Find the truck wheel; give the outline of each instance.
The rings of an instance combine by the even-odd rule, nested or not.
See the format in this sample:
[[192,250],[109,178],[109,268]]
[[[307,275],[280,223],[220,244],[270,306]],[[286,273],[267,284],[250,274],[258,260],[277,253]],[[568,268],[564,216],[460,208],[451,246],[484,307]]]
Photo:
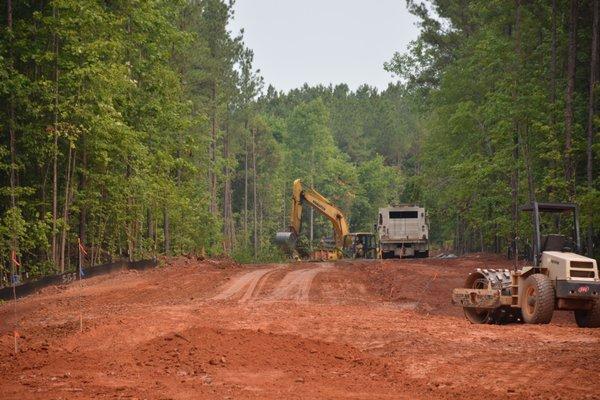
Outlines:
[[600,327],[600,300],[594,300],[591,310],[575,310],[574,313],[576,322],[579,327],[596,328]]
[[553,315],[555,303],[555,296],[554,289],[549,278],[545,275],[541,274],[533,274],[525,280],[523,289],[522,308],[522,314],[524,322],[531,324],[546,324],[550,322]]

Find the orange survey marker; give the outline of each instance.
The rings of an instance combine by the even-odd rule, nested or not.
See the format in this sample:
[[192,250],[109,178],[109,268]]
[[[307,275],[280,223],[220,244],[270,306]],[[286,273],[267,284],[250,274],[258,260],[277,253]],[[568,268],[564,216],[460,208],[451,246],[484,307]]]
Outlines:
[[85,249],[85,248],[82,244],[80,238],[78,238],[78,245],[81,252],[87,256],[88,254]]
[[13,250],[12,249],[11,255],[11,259],[15,266],[20,267],[21,265],[18,261],[16,256],[16,252]]
[[13,333],[14,333],[14,351],[15,355],[17,355],[19,351],[18,342],[19,336],[20,338],[18,331],[15,329]]

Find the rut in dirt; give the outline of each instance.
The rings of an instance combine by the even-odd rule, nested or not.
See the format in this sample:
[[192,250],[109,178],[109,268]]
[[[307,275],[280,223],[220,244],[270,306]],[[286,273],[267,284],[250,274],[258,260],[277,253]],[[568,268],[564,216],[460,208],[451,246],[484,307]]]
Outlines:
[[221,292],[212,298],[214,300],[232,300],[236,299],[241,303],[259,300],[290,300],[298,302],[308,302],[310,290],[314,279],[319,273],[323,273],[332,269],[333,265],[329,263],[323,263],[316,267],[305,268],[288,272],[278,283],[274,284],[274,288],[271,293],[263,297],[260,295],[269,277],[284,267],[280,265],[272,268],[263,269],[247,272],[237,277],[230,283],[224,286]]
[[277,271],[279,267],[273,268],[261,269],[245,273],[233,280],[230,284],[226,285],[222,292],[212,298],[215,300],[227,300],[237,298],[239,302],[246,302],[256,297],[262,287],[266,281],[267,277]]
[[310,290],[314,278],[320,273],[326,272],[332,269],[334,267],[329,263],[323,263],[318,267],[293,271],[287,274],[275,288],[274,290],[268,298],[270,300],[293,300],[299,302],[308,302]]

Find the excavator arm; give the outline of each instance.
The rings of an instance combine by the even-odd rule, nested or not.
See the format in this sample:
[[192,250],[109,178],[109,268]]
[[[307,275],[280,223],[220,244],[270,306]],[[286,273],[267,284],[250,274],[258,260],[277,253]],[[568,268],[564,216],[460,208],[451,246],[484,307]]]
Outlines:
[[327,218],[332,224],[336,246],[339,249],[344,248],[346,238],[349,233],[349,224],[343,213],[339,208],[332,204],[329,200],[313,189],[309,188],[304,188],[300,179],[296,179],[293,184],[292,206],[290,218],[290,232],[280,232],[277,236],[277,241],[281,243],[287,242],[289,244],[294,243],[301,231],[301,223],[302,219],[303,205],[307,204],[312,207],[318,212]]

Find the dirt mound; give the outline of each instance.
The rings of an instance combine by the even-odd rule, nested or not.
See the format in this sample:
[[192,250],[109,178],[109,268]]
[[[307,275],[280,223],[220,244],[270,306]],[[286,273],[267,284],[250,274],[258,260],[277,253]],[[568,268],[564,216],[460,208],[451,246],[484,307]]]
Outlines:
[[450,304],[452,290],[463,285],[467,275],[476,268],[494,268],[499,269],[510,268],[510,262],[500,257],[480,254],[470,256],[457,259],[411,259],[397,260],[342,262],[345,267],[354,270],[362,270],[364,274],[364,279],[368,286],[369,291],[377,294],[382,300],[395,303],[401,307],[412,309],[429,314],[462,316],[462,310]]
[[[145,343],[134,350],[133,357],[141,375],[159,380],[175,380],[192,388],[199,388],[199,392],[211,393],[213,389],[205,387],[215,385],[225,379],[233,381],[243,391],[262,391],[262,386],[277,385],[282,381],[291,386],[286,390],[292,395],[294,391],[294,386],[303,385],[305,394],[311,396],[317,396],[320,389],[312,385],[317,382],[333,387],[345,387],[354,392],[360,392],[362,388],[361,378],[374,373],[374,381],[385,381],[388,374],[386,365],[377,359],[368,357],[356,349],[348,345],[324,342],[302,338],[292,335],[267,333],[263,331],[235,330],[227,330],[208,328],[199,328],[166,335]],[[319,365],[333,369],[337,372],[324,379],[325,372]]]

